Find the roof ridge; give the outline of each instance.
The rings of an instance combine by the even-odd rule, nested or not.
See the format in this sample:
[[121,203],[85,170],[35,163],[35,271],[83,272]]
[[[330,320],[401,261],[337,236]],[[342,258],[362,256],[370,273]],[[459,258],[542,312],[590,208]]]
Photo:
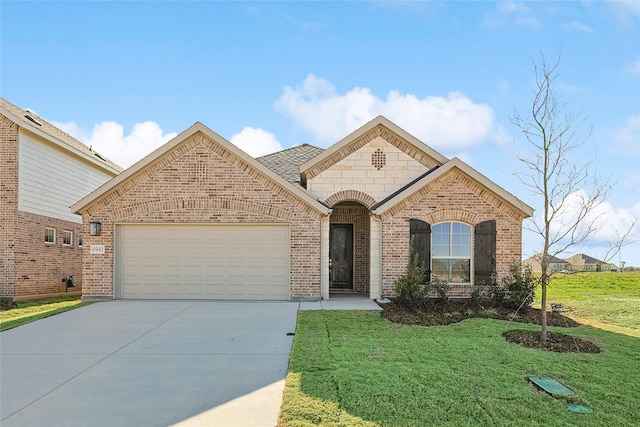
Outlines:
[[0,106],[30,126],[34,127],[49,136],[58,140],[71,148],[75,148],[87,155],[94,157],[106,166],[121,172],[123,168],[101,154],[96,152],[89,146],[48,121],[38,114],[31,110],[22,108],[1,97],[0,98]]

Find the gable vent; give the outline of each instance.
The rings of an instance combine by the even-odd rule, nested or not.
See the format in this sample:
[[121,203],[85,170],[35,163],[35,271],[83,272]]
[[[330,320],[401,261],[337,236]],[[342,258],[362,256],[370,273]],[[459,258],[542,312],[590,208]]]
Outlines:
[[372,159],[372,166],[373,166],[378,170],[382,169],[386,164],[386,154],[379,148],[371,155]]
[[39,126],[40,126],[44,125],[39,121],[30,115],[25,115],[24,117],[30,121],[34,123]]

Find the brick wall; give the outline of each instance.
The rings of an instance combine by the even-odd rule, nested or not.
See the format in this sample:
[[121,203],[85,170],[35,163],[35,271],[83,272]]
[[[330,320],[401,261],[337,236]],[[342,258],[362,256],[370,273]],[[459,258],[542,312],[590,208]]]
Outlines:
[[[87,208],[83,215],[85,227],[84,263],[83,270],[84,289],[83,296],[92,297],[113,297],[114,248],[113,243],[114,223],[290,223],[291,241],[291,260],[290,297],[320,297],[320,214],[267,176],[204,135],[197,133],[127,180]],[[89,236],[89,223],[94,220],[102,222],[102,236]],[[89,253],[90,245],[105,245],[105,255],[93,255]]]
[[[24,212],[18,210],[18,151],[19,129],[17,124],[0,114],[0,297],[17,300],[58,296],[66,294],[66,286],[61,282],[62,277],[70,274],[74,276],[76,288],[70,289],[70,294],[80,294],[82,281],[82,251],[78,244],[82,225],[75,223]],[[47,245],[44,241],[45,227],[55,228],[56,232],[56,243]],[[62,240],[63,230],[72,231],[74,240],[72,245],[64,246]]]
[[[16,283],[15,296],[17,300],[35,298],[42,298],[66,295],[66,285],[62,282],[62,278],[73,274],[76,287],[69,289],[69,294],[80,295],[82,287],[82,249],[79,245],[79,238],[83,225],[75,223],[24,212],[18,211],[17,216],[18,231],[15,249],[15,265]],[[55,228],[56,232],[56,240],[54,244],[44,243],[45,227]],[[72,245],[63,245],[63,230],[71,231],[73,235]]]
[[[459,221],[474,226],[478,223],[487,220],[496,220],[497,231],[496,264],[498,284],[508,272],[509,263],[513,260],[521,260],[521,215],[517,210],[494,194],[478,184],[460,171],[454,169],[423,188],[382,215],[383,227],[383,263],[382,294],[389,296],[394,295],[394,283],[397,277],[404,273],[409,259],[410,235],[409,220],[413,218],[422,220],[432,224],[445,221]],[[452,297],[470,297],[473,288],[471,285],[452,285],[449,292]]]
[[17,162],[18,138],[18,126],[3,115],[0,115],[0,298],[13,299],[15,295],[16,278],[15,269],[15,259],[14,255],[16,223],[18,166]]

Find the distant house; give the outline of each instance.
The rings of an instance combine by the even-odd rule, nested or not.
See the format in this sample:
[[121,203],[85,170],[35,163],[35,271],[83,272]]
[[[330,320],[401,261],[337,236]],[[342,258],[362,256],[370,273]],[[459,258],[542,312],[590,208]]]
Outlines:
[[584,254],[578,254],[566,259],[568,260],[565,261],[569,262],[572,271],[579,272],[613,271],[617,271],[617,267],[613,264],[605,262]]
[[533,209],[457,158],[448,159],[380,115],[324,151],[308,144],[254,159],[199,122],[72,206],[73,211],[83,216],[86,234],[92,221],[102,225],[101,235],[89,235],[84,243],[100,249],[84,257],[83,299],[173,299],[320,300],[342,292],[359,293],[373,299],[394,295],[394,281],[405,271],[412,248],[429,269],[429,277],[449,281],[451,297],[470,297],[476,284],[507,275],[511,261],[521,258],[522,219],[533,214]]
[[82,216],[70,212],[71,205],[119,173],[121,168],[30,111],[22,109],[0,98],[0,298],[11,300],[42,298],[65,294],[68,285],[62,279],[71,275],[76,286],[69,291],[80,294],[82,283],[82,255],[83,247]]
[[[548,257],[549,261],[548,268],[548,273],[552,273],[557,272],[566,271],[570,270],[570,264],[566,261],[562,259],[549,255]],[[525,265],[529,265],[534,273],[541,273],[542,269],[541,264],[542,256],[541,254],[537,254],[525,260],[524,263]]]

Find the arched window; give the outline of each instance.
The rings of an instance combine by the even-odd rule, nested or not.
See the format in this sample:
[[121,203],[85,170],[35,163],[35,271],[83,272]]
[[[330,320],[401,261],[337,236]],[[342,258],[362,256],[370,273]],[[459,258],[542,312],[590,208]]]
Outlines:
[[431,231],[431,271],[433,279],[437,278],[452,283],[471,283],[472,235],[472,229],[469,225],[458,222],[444,222],[432,226]]

